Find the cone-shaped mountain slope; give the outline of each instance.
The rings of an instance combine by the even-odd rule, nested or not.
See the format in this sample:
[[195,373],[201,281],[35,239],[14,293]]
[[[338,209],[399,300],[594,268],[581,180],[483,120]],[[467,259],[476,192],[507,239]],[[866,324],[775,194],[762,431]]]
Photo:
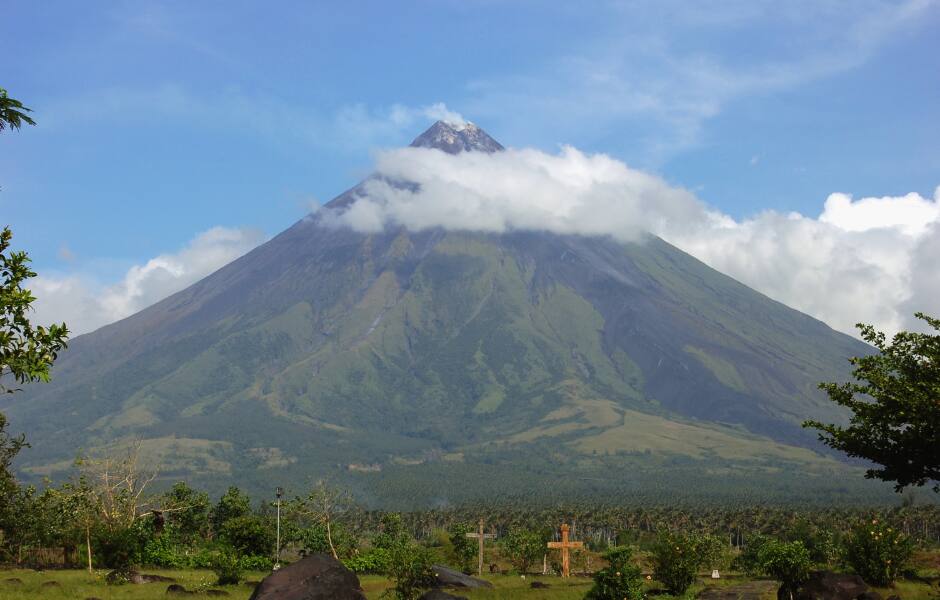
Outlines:
[[[164,477],[189,476],[212,485],[261,486],[288,478],[347,477],[382,500],[382,487],[368,484],[405,468],[408,478],[441,478],[440,469],[472,481],[482,462],[501,464],[514,473],[552,448],[551,473],[582,473],[601,467],[605,456],[625,456],[640,466],[670,457],[743,468],[836,471],[841,467],[805,448],[813,439],[798,426],[804,418],[841,418],[816,387],[817,382],[848,377],[847,357],[869,352],[868,347],[721,274],[656,237],[637,244],[540,232],[489,234],[435,230],[413,232],[400,228],[369,235],[327,226],[315,214],[194,285],[133,316],[76,339],[56,363],[51,384],[33,386],[7,400],[3,409],[34,445],[20,463],[25,475],[53,474],[67,466],[78,448],[93,449],[136,437],[162,464]],[[537,479],[543,464],[514,479],[520,485]],[[335,208],[351,201],[348,193],[334,201]],[[454,132],[483,136],[478,128]]]

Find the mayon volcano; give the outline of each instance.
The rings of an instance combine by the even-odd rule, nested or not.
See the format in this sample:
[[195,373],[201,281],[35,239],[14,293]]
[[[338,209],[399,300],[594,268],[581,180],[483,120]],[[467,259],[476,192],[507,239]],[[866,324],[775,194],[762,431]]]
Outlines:
[[[128,318],[74,339],[54,367],[52,383],[34,386],[5,400],[2,409],[33,444],[18,466],[23,477],[64,476],[78,452],[104,452],[136,439],[167,481],[180,478],[213,490],[233,483],[257,491],[278,485],[297,488],[324,477],[349,485],[364,501],[389,506],[418,506],[527,494],[560,499],[594,495],[621,501],[630,495],[650,498],[743,497],[788,500],[833,495],[864,498],[883,489],[860,478],[854,468],[821,453],[813,435],[800,428],[803,419],[844,419],[816,384],[849,377],[848,359],[871,348],[718,272],[654,235],[635,242],[534,230],[487,232],[430,227],[415,231],[398,224],[367,233],[336,224],[367,193],[362,183],[260,246],[197,283]],[[504,148],[476,125],[437,122],[411,145],[452,154],[501,152]],[[408,180],[389,183],[407,189]]]

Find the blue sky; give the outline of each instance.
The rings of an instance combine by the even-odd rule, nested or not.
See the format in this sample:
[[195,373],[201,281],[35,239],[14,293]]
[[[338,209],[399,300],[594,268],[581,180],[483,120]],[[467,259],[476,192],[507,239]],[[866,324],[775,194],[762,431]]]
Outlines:
[[8,0],[0,29],[4,65],[0,85],[33,109],[39,126],[0,136],[0,221],[13,227],[17,246],[28,249],[39,272],[108,285],[157,256],[178,253],[212,227],[258,230],[257,236],[273,235],[368,174],[377,149],[405,145],[432,122],[427,107],[440,103],[474,121],[507,146],[536,148],[553,154],[566,143],[588,153],[604,153],[694,192],[701,200],[737,220],[771,210],[819,216],[827,196],[837,191],[857,197],[900,196],[912,192],[929,199],[940,182],[940,8],[932,1],[770,2],[626,2],[554,3],[492,0],[405,2],[43,2]]

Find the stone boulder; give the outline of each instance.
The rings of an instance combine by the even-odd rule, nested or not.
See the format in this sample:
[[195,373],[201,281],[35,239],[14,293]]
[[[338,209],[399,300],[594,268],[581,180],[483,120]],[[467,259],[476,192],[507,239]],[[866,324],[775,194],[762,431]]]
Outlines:
[[110,585],[133,584],[160,583],[173,583],[177,581],[174,578],[150,574],[144,574],[132,569],[116,569],[107,574],[105,580]]
[[492,588],[493,586],[490,582],[463,574],[462,572],[440,565],[433,565],[432,570],[435,576],[435,582],[434,587],[453,588],[466,588],[470,589],[481,588]]
[[857,574],[839,574],[829,571],[815,571],[810,573],[809,579],[799,587],[796,596],[796,600],[855,600],[870,590],[868,585]]
[[357,576],[340,562],[328,554],[312,554],[293,564],[284,567],[265,578],[253,591],[250,600],[366,600]]

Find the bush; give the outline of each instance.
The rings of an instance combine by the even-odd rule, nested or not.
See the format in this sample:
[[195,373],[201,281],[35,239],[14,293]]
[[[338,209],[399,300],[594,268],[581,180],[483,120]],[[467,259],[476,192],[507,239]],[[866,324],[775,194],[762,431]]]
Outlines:
[[343,564],[352,571],[358,574],[380,574],[388,571],[391,558],[389,550],[382,548],[373,548],[359,554],[342,560]]
[[428,550],[411,542],[396,547],[391,550],[386,575],[396,584],[390,591],[397,600],[415,600],[427,589],[433,586],[435,576],[432,570],[432,558]]
[[454,524],[448,532],[448,536],[451,547],[452,556],[450,557],[457,566],[466,572],[473,571],[477,563],[479,550],[478,541],[472,538],[468,538],[467,534],[475,531],[473,528],[465,524]]
[[538,533],[530,530],[514,529],[504,538],[502,547],[507,557],[515,569],[521,574],[525,574],[530,566],[538,561],[546,552],[546,540]]
[[237,551],[240,555],[249,556],[264,556],[273,554],[275,545],[275,534],[273,526],[263,518],[253,515],[246,515],[227,520],[221,527],[219,537]]
[[187,545],[181,542],[175,528],[167,527],[161,535],[151,537],[145,541],[140,556],[140,564],[145,565],[166,568],[182,569],[191,567],[191,558],[187,553]]
[[702,543],[702,536],[677,534],[668,532],[660,535],[652,550],[653,577],[666,586],[667,590],[674,595],[683,595],[692,584],[704,558],[700,553],[700,547]]
[[112,531],[102,528],[96,531],[92,540],[94,561],[100,566],[112,569],[127,569],[141,562],[141,550],[144,543],[140,529],[133,527],[129,527]]
[[787,597],[793,599],[800,583],[806,580],[812,565],[811,556],[807,548],[800,542],[783,542],[775,540],[769,540],[762,544],[758,553],[758,558],[762,571],[769,576],[780,581],[782,585],[778,598]]
[[764,544],[770,541],[770,538],[760,534],[748,537],[742,552],[733,560],[733,566],[750,577],[760,576],[763,572],[759,556],[760,551]]
[[847,563],[869,584],[882,587],[888,586],[907,568],[914,550],[911,540],[903,534],[877,519],[872,519],[855,528],[845,540],[844,557]]
[[631,562],[631,549],[622,547],[610,550],[603,557],[608,561],[609,566],[596,572],[594,576],[594,585],[586,596],[586,600],[642,600],[646,597],[643,588],[641,569]]
[[219,549],[214,553],[212,563],[212,569],[215,573],[217,577],[216,585],[236,585],[242,580],[242,566],[238,556],[232,549]]

